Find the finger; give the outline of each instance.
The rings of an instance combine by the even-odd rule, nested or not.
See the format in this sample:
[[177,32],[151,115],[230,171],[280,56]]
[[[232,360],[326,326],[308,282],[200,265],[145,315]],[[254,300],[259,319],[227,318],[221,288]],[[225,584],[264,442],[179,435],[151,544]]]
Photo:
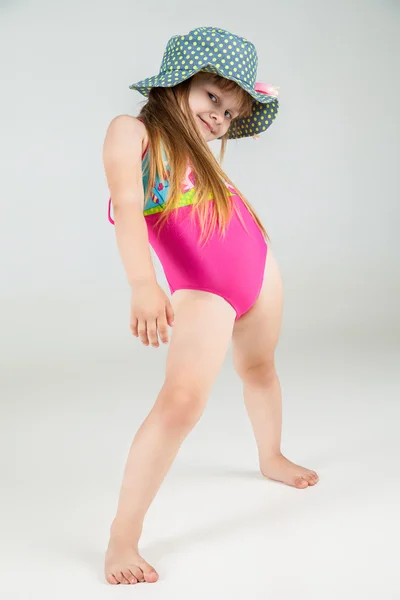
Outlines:
[[139,319],[138,326],[138,333],[139,337],[143,344],[148,345],[149,345],[149,341],[147,335],[147,325],[145,320]]
[[174,311],[172,306],[169,300],[166,306],[166,310],[165,310],[168,323],[171,327],[174,325]]
[[134,337],[138,337],[138,320],[137,318],[133,318],[131,323],[130,326],[132,334],[136,336]]
[[157,334],[157,326],[155,318],[147,321],[147,332],[148,338],[150,342],[153,347],[157,347],[159,346],[159,342]]
[[167,343],[168,341],[168,326],[166,316],[165,314],[157,318],[157,327],[160,338],[163,343]]

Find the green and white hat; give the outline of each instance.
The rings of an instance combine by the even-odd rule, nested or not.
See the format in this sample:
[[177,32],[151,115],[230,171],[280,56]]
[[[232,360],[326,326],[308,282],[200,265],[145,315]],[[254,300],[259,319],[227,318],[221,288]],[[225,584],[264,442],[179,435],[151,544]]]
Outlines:
[[225,30],[212,27],[199,27],[192,30],[186,35],[175,35],[169,40],[165,49],[159,74],[130,85],[129,88],[139,91],[142,95],[147,96],[152,87],[172,87],[201,71],[216,73],[222,77],[234,81],[252,96],[254,100],[251,116],[233,121],[228,131],[228,135],[230,139],[256,136],[265,131],[275,119],[278,111],[278,89],[272,86],[255,81],[258,63],[256,48],[250,41]]

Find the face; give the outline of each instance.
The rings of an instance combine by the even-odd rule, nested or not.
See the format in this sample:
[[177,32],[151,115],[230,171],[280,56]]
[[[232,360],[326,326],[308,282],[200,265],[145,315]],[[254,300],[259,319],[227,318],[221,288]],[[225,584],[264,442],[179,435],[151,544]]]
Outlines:
[[224,135],[228,129],[232,120],[239,115],[238,107],[235,102],[233,93],[221,90],[219,87],[203,78],[200,73],[200,76],[193,78],[188,99],[189,105],[199,129],[207,143]]

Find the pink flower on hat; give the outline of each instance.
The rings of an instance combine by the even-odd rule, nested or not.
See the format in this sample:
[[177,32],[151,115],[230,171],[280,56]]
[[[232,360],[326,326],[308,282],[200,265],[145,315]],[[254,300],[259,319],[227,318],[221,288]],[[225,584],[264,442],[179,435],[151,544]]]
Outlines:
[[275,86],[270,85],[259,82],[256,82],[254,86],[255,91],[264,94],[269,95],[267,96],[277,97],[279,93],[279,88]]

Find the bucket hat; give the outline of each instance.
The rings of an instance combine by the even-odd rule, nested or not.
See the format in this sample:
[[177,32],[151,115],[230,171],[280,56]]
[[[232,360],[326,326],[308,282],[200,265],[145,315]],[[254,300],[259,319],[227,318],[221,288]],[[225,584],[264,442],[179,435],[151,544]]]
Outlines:
[[235,82],[253,97],[252,114],[248,117],[234,120],[228,130],[229,139],[257,136],[268,128],[276,118],[279,104],[278,99],[278,88],[256,81],[258,59],[255,46],[248,40],[223,29],[212,27],[197,27],[185,35],[176,35],[170,38],[164,52],[160,69],[158,75],[144,79],[128,87],[138,91],[146,97],[153,87],[172,87],[184,81],[200,71],[215,73],[220,76]]

